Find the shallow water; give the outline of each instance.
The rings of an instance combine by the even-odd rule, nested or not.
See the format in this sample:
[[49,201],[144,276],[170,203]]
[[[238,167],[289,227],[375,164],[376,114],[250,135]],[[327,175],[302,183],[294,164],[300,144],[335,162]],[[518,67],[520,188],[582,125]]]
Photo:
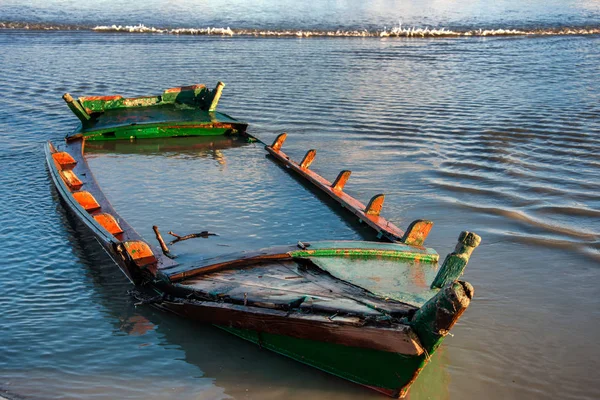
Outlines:
[[[475,286],[475,300],[409,393],[411,399],[600,398],[600,351],[595,337],[600,328],[600,305],[595,284],[600,277],[600,105],[600,35],[430,39],[262,38],[4,30],[0,32],[0,84],[3,88],[0,118],[0,230],[4,253],[0,275],[0,390],[26,398],[163,398],[202,399],[225,398],[382,398],[377,394],[262,350],[210,327],[198,325],[143,307],[135,307],[127,292],[131,286],[101,250],[66,214],[51,187],[42,155],[45,140],[60,141],[77,123],[59,97],[66,91],[79,95],[107,94],[142,95],[183,84],[227,82],[220,110],[251,122],[250,132],[269,142],[282,130],[290,133],[284,150],[296,160],[310,147],[319,150],[312,168],[331,180],[342,168],[354,171],[346,190],[365,203],[374,193],[387,193],[384,216],[401,227],[420,217],[436,222],[427,244],[444,254],[452,249],[461,230],[469,229],[483,236],[483,244],[475,252],[464,277]],[[268,159],[258,145],[187,150],[153,148],[140,154],[127,146],[90,152],[90,162],[100,184],[117,210],[147,239],[152,240],[151,225],[182,234],[206,229],[220,233],[220,237],[183,242],[174,249],[182,258],[328,238],[359,239],[368,234],[347,222]],[[574,2],[548,9],[596,18],[597,2]],[[66,14],[63,23],[81,22],[77,10]],[[105,23],[152,23],[152,19],[114,21],[108,16]],[[0,7],[15,10],[12,1]],[[183,16],[174,26],[187,24]]]

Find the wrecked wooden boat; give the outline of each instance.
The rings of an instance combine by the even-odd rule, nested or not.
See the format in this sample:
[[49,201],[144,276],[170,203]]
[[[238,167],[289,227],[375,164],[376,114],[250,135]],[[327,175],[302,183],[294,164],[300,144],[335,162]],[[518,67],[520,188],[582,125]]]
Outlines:
[[281,134],[267,150],[275,160],[316,190],[327,194],[346,209],[352,218],[357,217],[376,233],[381,241],[330,241],[308,242],[303,238],[296,244],[221,256],[190,263],[178,263],[162,239],[158,228],[154,227],[159,246],[152,246],[118,215],[97,184],[84,156],[85,137],[73,137],[60,146],[46,144],[46,159],[50,175],[63,203],[92,234],[135,286],[134,295],[139,301],[184,317],[211,324],[262,347],[396,398],[405,396],[422,369],[469,304],[475,290],[469,283],[458,280],[480,238],[474,233],[462,232],[455,248],[439,266],[439,257],[435,250],[422,246],[433,224],[425,220],[414,221],[404,232],[381,215],[384,195],[376,195],[366,206],[343,191],[351,171],[342,171],[332,183],[309,169],[316,152],[311,149],[300,163],[293,162],[281,149],[286,136]]
[[125,139],[130,140],[149,138],[185,136],[220,135],[233,135],[245,132],[248,123],[239,121],[226,114],[216,111],[225,83],[219,82],[212,91],[202,84],[167,89],[161,95],[132,98],[125,98],[119,95],[109,96],[88,96],[75,99],[68,93],[63,94],[63,98],[71,110],[79,119],[81,123],[68,138],[84,136],[88,141]]

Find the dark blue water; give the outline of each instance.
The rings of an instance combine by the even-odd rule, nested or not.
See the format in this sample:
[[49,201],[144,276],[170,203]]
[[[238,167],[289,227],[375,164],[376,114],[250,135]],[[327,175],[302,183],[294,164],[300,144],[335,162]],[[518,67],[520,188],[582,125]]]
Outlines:
[[[35,399],[64,398],[284,399],[381,398],[377,394],[264,351],[215,330],[139,306],[127,295],[130,285],[103,252],[66,214],[51,187],[44,162],[43,142],[61,140],[77,123],[59,97],[67,90],[76,96],[100,94],[144,95],[182,84],[227,82],[219,109],[251,123],[250,131],[268,142],[284,130],[290,134],[284,150],[297,160],[311,147],[319,151],[312,168],[331,180],[342,169],[353,169],[346,191],[365,202],[375,193],[387,193],[384,216],[402,227],[418,217],[436,221],[427,243],[443,255],[452,249],[460,230],[472,230],[484,237],[463,277],[475,286],[475,301],[410,392],[411,399],[600,398],[598,379],[600,314],[596,285],[600,277],[600,86],[600,35],[536,35],[501,37],[414,38],[281,38],[121,34],[91,31],[48,31],[11,29],[0,31],[0,107],[0,242],[4,251],[0,267],[0,395]],[[208,229],[222,234],[216,238],[183,242],[173,249],[184,258],[324,238],[357,239],[364,235],[268,160],[259,146],[186,150],[151,148],[141,153],[126,146],[90,151],[90,163],[99,182],[119,213],[150,241],[152,224],[182,234]],[[380,29],[403,16],[403,23],[471,29],[593,27],[598,15],[598,2],[492,2],[432,3],[361,2],[317,3],[307,11],[303,4],[268,5],[222,4],[218,6],[151,2],[142,5],[62,2],[2,2],[0,19],[73,25],[132,24],[165,27],[227,26],[233,17],[236,29]]]

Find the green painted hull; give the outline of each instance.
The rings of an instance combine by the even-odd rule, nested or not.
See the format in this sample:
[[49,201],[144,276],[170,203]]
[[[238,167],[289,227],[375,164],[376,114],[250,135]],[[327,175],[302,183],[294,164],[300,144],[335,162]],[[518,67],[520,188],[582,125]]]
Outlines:
[[189,136],[208,136],[244,133],[247,127],[245,123],[215,110],[224,84],[220,82],[212,92],[203,85],[167,89],[161,95],[132,98],[124,98],[120,96],[103,96],[81,97],[77,100],[67,93],[63,97],[68,106],[81,121],[81,126],[72,136],[82,136],[91,141],[124,140]]
[[259,333],[251,330],[239,329],[216,325],[218,327],[233,334],[267,349],[347,380],[376,389],[394,397],[401,397],[405,395],[413,381],[428,360],[425,353],[419,356],[410,356],[364,348],[352,347],[336,344],[266,333]]
[[179,137],[204,136],[212,136],[230,134],[232,135],[238,133],[237,129],[223,127],[217,128],[209,126],[203,127],[189,127],[151,126],[143,126],[125,127],[113,129],[106,131],[83,133],[88,141],[130,140],[158,138]]

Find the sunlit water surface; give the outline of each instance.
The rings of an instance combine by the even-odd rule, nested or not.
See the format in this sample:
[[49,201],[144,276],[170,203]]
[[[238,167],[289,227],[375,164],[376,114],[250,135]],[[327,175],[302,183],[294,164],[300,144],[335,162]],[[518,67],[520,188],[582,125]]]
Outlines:
[[[532,37],[436,39],[267,39],[9,30],[0,32],[0,106],[0,230],[3,253],[0,271],[0,394],[35,399],[113,399],[117,398],[242,399],[377,399],[380,395],[260,349],[217,330],[135,305],[126,292],[132,287],[94,241],[65,212],[51,186],[44,162],[43,143],[47,140],[60,141],[77,123],[59,97],[67,90],[75,95],[113,94],[142,95],[183,84],[227,82],[220,109],[251,123],[250,132],[269,142],[283,130],[290,134],[284,150],[296,160],[310,147],[319,150],[312,168],[331,180],[342,168],[354,171],[346,191],[365,202],[375,193],[387,193],[383,214],[401,227],[420,217],[436,221],[427,243],[443,254],[450,252],[461,230],[472,230],[484,237],[463,277],[475,286],[475,300],[412,389],[410,399],[600,398],[599,362],[600,300],[596,292],[600,274],[600,87],[600,39],[597,35]],[[352,239],[369,238],[269,160],[259,145],[224,148],[208,145],[190,150],[148,145],[144,151],[128,145],[90,150],[89,160],[99,182],[119,213],[152,242],[152,225],[181,234],[208,229],[221,236],[191,240],[173,246],[182,258],[329,238]]]

